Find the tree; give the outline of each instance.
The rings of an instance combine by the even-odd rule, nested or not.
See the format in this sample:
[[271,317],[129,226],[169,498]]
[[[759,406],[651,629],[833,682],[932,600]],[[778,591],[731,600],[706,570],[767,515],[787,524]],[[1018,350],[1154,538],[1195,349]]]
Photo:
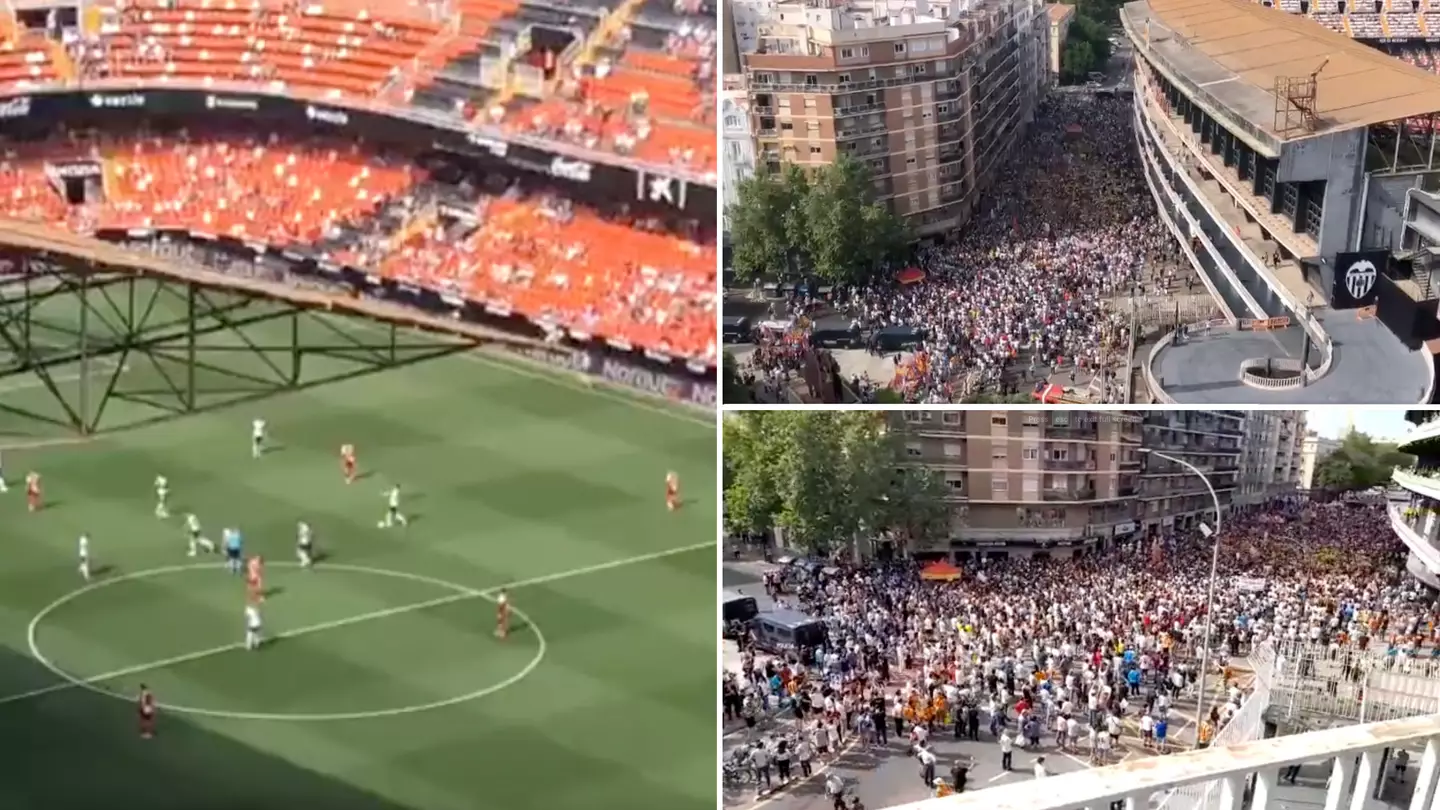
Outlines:
[[1094,71],[1097,64],[1094,52],[1090,44],[1082,39],[1068,39],[1061,56],[1061,83],[1066,84],[1075,84],[1082,83],[1090,72]]
[[737,201],[727,209],[731,225],[732,263],[737,279],[743,281],[792,270],[794,242],[793,235],[804,226],[798,219],[808,182],[799,166],[788,165],[779,175],[757,174],[741,181],[737,188]]
[[895,216],[885,204],[875,201],[871,175],[864,165],[842,155],[833,163],[809,172],[792,163],[775,175],[760,174],[742,181],[737,188],[737,201],[728,209],[734,250],[732,265],[738,279],[745,281],[773,274],[810,274],[832,283],[847,283],[860,280],[886,264],[903,259],[912,238],[905,221]]
[[880,510],[882,520],[879,527],[890,534],[896,541],[897,548],[908,549],[914,540],[948,535],[950,524],[950,510],[944,500],[947,488],[940,473],[925,468],[905,467],[896,470],[889,493]]
[[821,556],[850,546],[860,537],[892,534],[904,540],[942,533],[947,524],[943,482],[926,471],[908,469],[897,473],[901,450],[900,438],[889,430],[882,413],[858,411],[766,411],[735,414],[724,420],[725,524],[730,533],[760,533],[773,526],[783,529],[792,545]]
[[1063,83],[1074,84],[1085,81],[1089,73],[1103,70],[1113,51],[1110,41],[1110,28],[1102,21],[1112,20],[1117,7],[1107,3],[1102,5],[1079,6],[1067,31],[1066,42],[1061,61],[1061,77]]
[[1341,439],[1341,444],[1317,464],[1315,475],[1315,483],[1317,487],[1337,492],[1367,489],[1388,484],[1395,467],[1409,465],[1413,458],[1397,450],[1394,444],[1376,442],[1368,435],[1358,431],[1352,431]]

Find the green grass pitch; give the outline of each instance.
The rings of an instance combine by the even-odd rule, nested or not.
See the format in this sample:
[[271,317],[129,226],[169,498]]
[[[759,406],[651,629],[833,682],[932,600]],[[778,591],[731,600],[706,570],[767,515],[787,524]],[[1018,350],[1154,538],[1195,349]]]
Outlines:
[[[97,439],[71,445],[13,415],[0,416],[0,446],[11,491],[0,498],[0,806],[9,810],[259,810],[470,810],[489,808],[708,810],[714,806],[715,432],[708,418],[509,363],[467,353],[172,419],[133,400],[111,403]],[[227,525],[242,528],[248,549],[269,559],[265,622],[274,643],[256,653],[242,650],[244,589],[213,557],[188,558],[181,515],[194,511],[212,539]],[[34,378],[0,378],[0,402],[42,410],[48,396]],[[157,738],[140,740],[133,695],[143,681],[162,704]],[[522,617],[508,640],[494,639],[493,589],[507,585]],[[298,520],[312,524],[323,559],[311,572],[292,566]],[[401,484],[410,527],[377,530],[389,484]],[[81,532],[91,535],[97,586],[82,591],[75,546]],[[46,508],[27,514],[21,480],[32,468],[44,476]],[[275,448],[259,461],[249,457],[250,420],[267,419]],[[143,359],[128,362],[118,389],[145,389],[159,372]],[[336,453],[344,442],[357,445],[362,481],[345,485]],[[688,503],[674,514],[663,507],[663,478],[678,471]],[[153,478],[171,480],[171,519],[154,517]],[[345,360],[320,359],[307,366],[307,377],[344,374]],[[67,683],[32,655],[32,641],[48,662],[86,684]]]

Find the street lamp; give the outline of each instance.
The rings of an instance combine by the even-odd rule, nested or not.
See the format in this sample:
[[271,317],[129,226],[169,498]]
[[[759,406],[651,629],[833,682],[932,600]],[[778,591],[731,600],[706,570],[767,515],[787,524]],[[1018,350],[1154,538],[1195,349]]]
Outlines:
[[1211,564],[1207,588],[1205,623],[1198,684],[1199,694],[1197,698],[1197,734],[1199,726],[1205,722],[1205,694],[1212,635],[1214,600],[1218,569],[1220,542],[1219,536],[1222,518],[1221,505],[1215,490],[1207,476],[1191,462],[1156,450],[1141,448],[1140,452],[1159,457],[1183,466],[1199,477],[1211,496],[1215,510],[1215,526],[1213,531],[1202,522],[1200,528],[1202,535],[1207,539],[1213,539]]

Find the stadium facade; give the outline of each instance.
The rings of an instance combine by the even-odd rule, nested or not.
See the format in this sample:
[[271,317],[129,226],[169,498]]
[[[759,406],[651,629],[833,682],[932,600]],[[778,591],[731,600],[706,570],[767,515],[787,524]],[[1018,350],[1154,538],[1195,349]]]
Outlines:
[[782,164],[825,165],[845,154],[867,165],[873,174],[877,196],[910,221],[920,236],[940,234],[964,225],[1002,162],[1021,140],[1050,74],[1050,21],[1040,0],[884,0],[874,3],[852,3],[847,0],[732,0],[727,7],[727,38],[739,60],[749,104],[750,125],[758,171],[776,171]]
[[1440,588],[1440,413],[1433,411],[1412,411],[1406,416],[1415,426],[1399,444],[1399,449],[1416,457],[1415,467],[1409,470],[1397,469],[1393,475],[1394,482],[1406,492],[1406,498],[1392,501],[1389,506],[1391,525],[1410,551],[1406,570],[1431,588]]
[[1440,76],[1393,58],[1303,15],[1284,14],[1248,0],[1141,0],[1123,6],[1120,23],[1134,46],[1133,86],[1135,135],[1148,185],[1163,219],[1221,311],[1221,318],[1164,336],[1143,359],[1145,381],[1155,401],[1189,403],[1248,401],[1269,404],[1337,402],[1429,402],[1434,394],[1435,360],[1429,342],[1440,337],[1427,233],[1437,175],[1430,117],[1440,109]]
[[893,428],[903,434],[903,463],[935,470],[945,479],[951,509],[951,533],[911,549],[919,557],[960,562],[980,557],[1017,555],[1062,557],[1099,546],[1194,528],[1202,520],[1214,522],[1214,499],[1189,468],[1143,450],[1181,457],[1205,472],[1224,510],[1296,490],[1305,414],[1298,411],[1144,411],[1092,412],[1057,410],[945,412],[910,410],[891,414]]

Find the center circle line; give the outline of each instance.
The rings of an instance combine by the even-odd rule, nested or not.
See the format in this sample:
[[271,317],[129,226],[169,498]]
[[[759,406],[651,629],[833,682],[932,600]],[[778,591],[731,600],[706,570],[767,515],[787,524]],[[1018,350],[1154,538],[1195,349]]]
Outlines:
[[[243,650],[243,643],[236,643],[84,677],[67,672],[44,654],[38,642],[38,628],[50,614],[78,598],[100,589],[124,582],[195,570],[215,571],[215,565],[198,563],[160,567],[125,573],[87,584],[58,598],[38,611],[27,626],[27,641],[31,656],[54,675],[72,686],[106,697],[131,702],[133,697],[99,685],[105,681],[236,651]],[[480,699],[517,684],[540,666],[547,652],[547,643],[542,631],[524,611],[512,605],[511,610],[534,634],[537,646],[536,653],[521,670],[498,683],[464,694],[427,703],[368,711],[323,713],[242,712],[160,703],[157,708],[179,714],[227,719],[262,721],[319,722],[374,719],[426,712]],[[495,602],[495,597],[488,592],[429,576],[396,570],[339,563],[327,563],[315,568],[316,572],[335,571],[366,574],[413,581],[451,591],[449,596],[300,628],[273,636],[275,640],[299,637],[312,633],[474,598]],[[279,561],[267,564],[272,567],[299,568],[299,563]]]

